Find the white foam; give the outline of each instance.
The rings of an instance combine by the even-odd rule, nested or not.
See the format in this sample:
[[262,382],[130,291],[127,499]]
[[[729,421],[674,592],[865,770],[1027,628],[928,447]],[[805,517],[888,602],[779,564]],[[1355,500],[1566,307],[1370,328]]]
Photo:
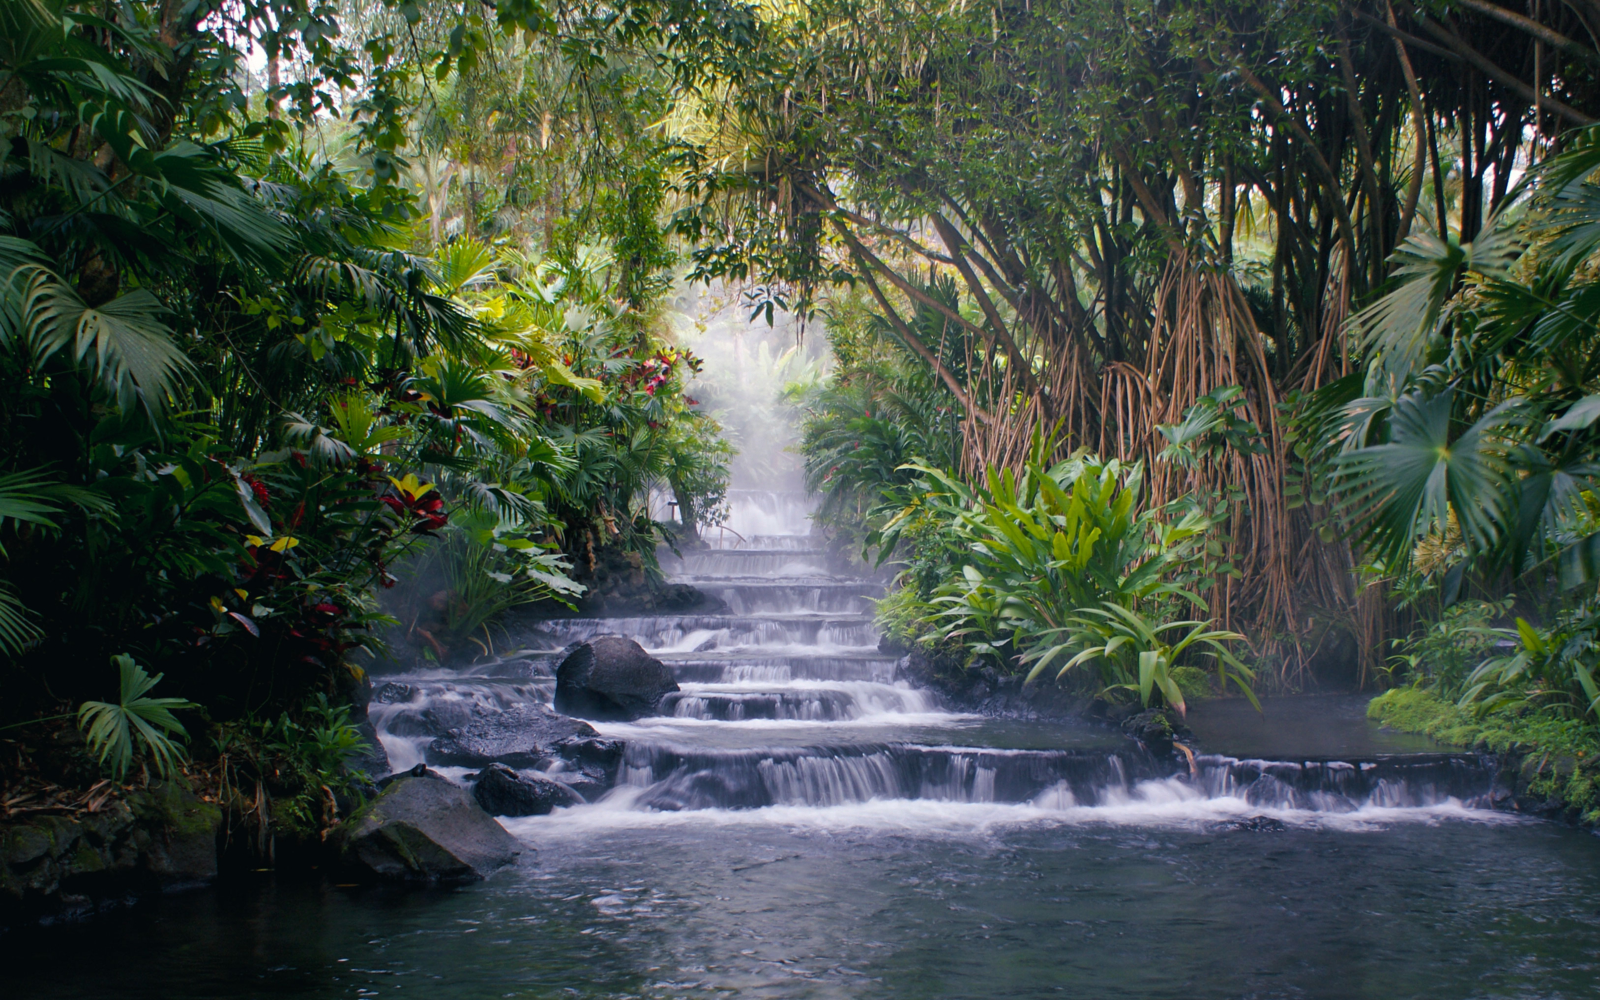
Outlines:
[[1176,779],[1141,783],[1120,798],[1107,792],[1105,805],[1081,806],[1062,788],[1051,789],[1031,802],[1016,804],[886,799],[831,806],[775,806],[753,809],[718,809],[659,812],[632,807],[643,788],[617,788],[596,804],[558,809],[548,816],[501,820],[510,832],[535,844],[620,830],[740,828],[773,828],[822,832],[863,831],[935,837],[980,837],[1013,829],[1038,828],[1128,827],[1204,831],[1232,822],[1264,816],[1295,828],[1363,833],[1379,831],[1403,824],[1462,822],[1505,824],[1528,822],[1524,817],[1469,807],[1454,798],[1427,807],[1405,808],[1370,806],[1340,813],[1261,807],[1233,797],[1206,798]]
[[672,734],[671,730],[708,729],[723,729],[741,731],[868,728],[951,725],[983,719],[979,714],[936,711],[916,712],[885,711],[866,714],[853,718],[827,721],[796,719],[753,719],[730,721],[669,716],[650,717],[631,723],[591,722],[604,737],[620,739],[649,739]]
[[433,741],[433,736],[415,737],[405,737],[388,733],[380,727],[376,730],[379,741],[386,753],[391,773],[395,773],[411,769],[420,763],[424,763],[425,748]]

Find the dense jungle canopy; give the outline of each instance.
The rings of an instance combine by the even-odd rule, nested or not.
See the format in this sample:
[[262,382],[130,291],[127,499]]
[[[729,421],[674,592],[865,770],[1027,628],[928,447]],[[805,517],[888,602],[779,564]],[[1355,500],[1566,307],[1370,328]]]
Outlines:
[[[832,345],[833,374],[792,391],[825,530],[907,570],[880,615],[902,637],[1023,671],[1132,657],[1100,680],[1183,705],[1169,671],[1209,648],[1224,683],[1297,688],[1322,678],[1371,685],[1400,677],[1384,643],[1475,614],[1439,642],[1456,659],[1440,691],[1476,704],[1532,704],[1591,719],[1596,538],[1596,248],[1600,238],[1600,5],[1590,0],[1125,0],[495,2],[236,0],[2,0],[0,21],[0,643],[9,695],[0,723],[20,723],[109,693],[108,660],[121,655],[124,697],[161,671],[161,692],[244,734],[239,761],[310,760],[373,655],[445,660],[491,643],[490,622],[510,608],[617,600],[622,576],[658,589],[657,544],[688,544],[724,510],[731,450],[689,384],[702,363],[676,337],[702,284],[767,320],[791,313]],[[1493,626],[1521,618],[1515,650],[1492,660]],[[155,715],[143,748],[158,754],[179,723]],[[1188,615],[1197,627],[1178,645],[1160,631]],[[303,782],[312,826],[319,762]]]

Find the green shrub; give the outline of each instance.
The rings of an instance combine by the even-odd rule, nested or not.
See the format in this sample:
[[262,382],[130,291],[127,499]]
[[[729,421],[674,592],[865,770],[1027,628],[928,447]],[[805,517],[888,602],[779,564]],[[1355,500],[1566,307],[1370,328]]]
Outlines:
[[878,509],[884,525],[868,539],[887,555],[903,544],[909,551],[898,589],[879,606],[879,625],[894,639],[964,648],[969,656],[987,659],[1007,670],[1028,669],[1030,681],[1054,666],[1057,680],[1081,685],[1103,696],[1116,690],[1132,691],[1145,703],[1158,696],[1182,710],[1187,698],[1173,671],[1203,656],[1217,666],[1220,687],[1232,683],[1248,694],[1252,673],[1229,653],[1227,645],[1240,637],[1191,618],[1206,605],[1195,591],[1207,587],[1216,568],[1207,550],[1213,518],[1190,500],[1150,511],[1140,507],[1143,467],[1080,453],[1063,462],[1047,463],[1053,444],[1039,434],[1020,475],[991,468],[980,485],[970,485],[948,471],[916,466],[920,478]]

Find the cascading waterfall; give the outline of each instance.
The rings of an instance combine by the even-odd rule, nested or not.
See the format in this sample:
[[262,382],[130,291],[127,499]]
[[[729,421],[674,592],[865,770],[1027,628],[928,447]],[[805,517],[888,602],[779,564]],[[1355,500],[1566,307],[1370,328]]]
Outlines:
[[1261,809],[1279,816],[1482,805],[1493,791],[1494,771],[1478,758],[1463,754],[1340,760],[1247,760],[1201,754],[1190,767],[1155,757],[1115,734],[1087,726],[1003,724],[947,709],[934,694],[894,680],[895,659],[879,651],[870,611],[884,584],[867,576],[836,572],[806,530],[807,499],[801,494],[736,491],[730,525],[709,533],[705,547],[662,556],[663,567],[675,581],[692,584],[726,602],[728,614],[536,621],[513,625],[511,638],[525,651],[466,674],[398,680],[381,688],[372,714],[396,764],[421,760],[426,743],[472,714],[550,702],[555,668],[568,644],[603,634],[629,635],[672,668],[683,690],[664,698],[657,716],[632,723],[597,723],[602,735],[627,741],[616,788],[600,801],[574,811],[596,810],[595,823],[614,814],[781,808],[835,809],[859,804],[925,801],[1083,816],[1142,807],[1154,817],[1209,816]]

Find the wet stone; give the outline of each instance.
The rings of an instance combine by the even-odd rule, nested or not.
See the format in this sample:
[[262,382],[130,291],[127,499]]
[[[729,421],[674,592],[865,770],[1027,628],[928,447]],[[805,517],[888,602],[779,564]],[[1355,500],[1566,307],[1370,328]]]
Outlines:
[[557,756],[546,776],[567,785],[586,799],[592,801],[614,787],[627,745],[623,741],[601,738],[585,738],[573,737],[554,745]]
[[473,796],[480,806],[491,815],[516,817],[549,814],[555,807],[583,804],[584,798],[567,785],[538,774],[521,774],[505,765],[496,763],[488,766],[477,775],[473,790]]
[[478,880],[514,863],[524,847],[458,786],[433,777],[407,776],[394,781],[336,831],[333,838],[342,866],[351,877],[406,882],[458,883]]
[[428,763],[445,766],[482,767],[495,762],[518,768],[535,766],[554,755],[553,747],[562,741],[574,737],[595,737],[599,734],[585,722],[537,706],[521,705],[499,712],[477,716],[432,742],[424,755]]
[[374,693],[372,700],[377,703],[388,704],[403,704],[414,700],[417,692],[415,688],[406,684],[394,682],[388,682],[377,688]]
[[592,719],[628,721],[655,714],[664,696],[679,689],[671,671],[659,660],[651,656],[634,640],[614,635],[602,635],[578,645],[558,667],[554,704],[557,710]]

